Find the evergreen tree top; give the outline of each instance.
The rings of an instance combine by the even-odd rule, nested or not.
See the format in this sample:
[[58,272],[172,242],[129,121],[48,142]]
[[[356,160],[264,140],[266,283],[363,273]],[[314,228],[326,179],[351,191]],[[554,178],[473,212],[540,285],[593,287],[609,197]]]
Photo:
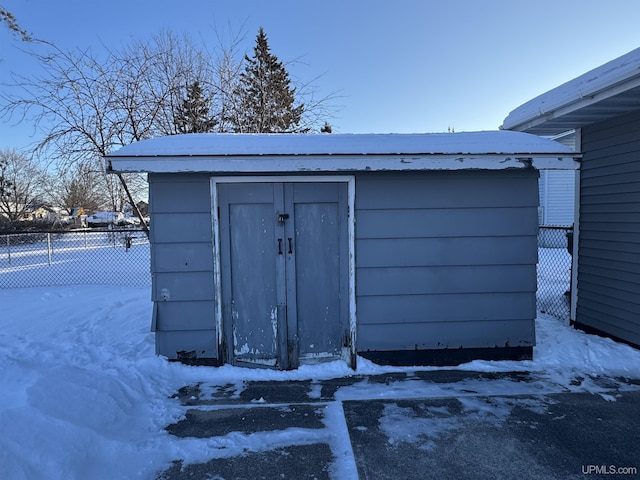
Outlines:
[[290,133],[298,131],[304,108],[303,104],[296,105],[295,88],[291,87],[291,81],[284,65],[271,52],[264,29],[260,27],[256,40],[253,57],[245,56],[246,67],[244,71],[240,76],[240,83],[236,93],[240,101],[240,107],[233,122],[235,132],[252,133]]
[[177,105],[174,122],[178,133],[205,133],[213,131],[217,122],[210,114],[210,100],[205,97],[199,81],[197,80],[186,87],[186,96],[181,105]]

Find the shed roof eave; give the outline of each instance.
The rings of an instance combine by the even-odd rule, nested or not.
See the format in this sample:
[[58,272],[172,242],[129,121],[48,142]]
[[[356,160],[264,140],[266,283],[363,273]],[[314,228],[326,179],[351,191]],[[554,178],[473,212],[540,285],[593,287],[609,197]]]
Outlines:
[[221,134],[208,133],[173,135],[142,140],[125,146],[105,156],[109,158],[122,157],[148,157],[171,156],[189,157],[202,156],[318,156],[337,155],[350,156],[437,155],[469,155],[529,153],[547,153],[566,152],[555,143],[537,136],[519,132],[497,130],[493,131],[417,134],[342,134],[330,135],[308,134]]
[[105,159],[107,171],[115,173],[143,172],[156,173],[202,172],[225,173],[270,173],[303,172],[328,173],[368,171],[418,171],[441,170],[495,170],[531,168],[544,168],[573,170],[578,169],[580,154],[563,152],[556,153],[534,154],[527,153],[468,155],[391,155],[386,156],[372,155],[319,155],[307,156],[303,155],[287,156],[198,156],[108,157]]

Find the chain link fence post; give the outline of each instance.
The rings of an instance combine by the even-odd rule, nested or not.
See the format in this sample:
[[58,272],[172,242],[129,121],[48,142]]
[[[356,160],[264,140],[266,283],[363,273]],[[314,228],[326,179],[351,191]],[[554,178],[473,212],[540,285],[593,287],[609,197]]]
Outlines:
[[51,264],[52,254],[51,237],[51,233],[47,233],[47,262],[50,267]]
[[6,235],[6,243],[7,249],[8,263],[10,267],[11,265],[11,255],[10,236],[8,235]]

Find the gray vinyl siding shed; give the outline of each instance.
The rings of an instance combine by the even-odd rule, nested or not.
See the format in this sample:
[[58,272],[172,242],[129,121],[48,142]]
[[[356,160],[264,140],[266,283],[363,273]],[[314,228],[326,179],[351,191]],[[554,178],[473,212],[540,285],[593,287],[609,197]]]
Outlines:
[[182,135],[139,142],[106,157],[107,167],[114,172],[148,171],[153,315],[157,353],[171,359],[201,363],[294,368],[301,364],[340,358],[355,368],[357,354],[380,363],[401,364],[457,363],[475,358],[530,358],[535,344],[538,181],[538,167],[576,169],[575,153],[562,145],[530,135],[511,132],[478,132],[455,134],[397,135]]
[[575,129],[579,149],[583,155],[579,172],[578,205],[579,213],[575,228],[573,269],[571,322],[577,327],[593,333],[603,334],[638,347],[640,343],[640,48],[622,56],[528,102],[514,111],[505,119],[504,128],[544,135],[554,135]]
[[[520,171],[478,172],[459,171],[416,173],[410,176],[394,174],[356,175],[356,298],[358,317],[358,344],[360,350],[416,350],[529,346],[534,344],[534,331],[537,251],[536,244],[537,172],[533,170]],[[505,198],[513,199],[506,206]]]
[[214,284],[211,205],[209,177],[192,173],[174,174],[149,174],[149,200],[151,259],[152,285],[152,299],[154,303],[153,329],[156,333],[156,351],[174,359],[178,351],[198,351],[203,358],[217,358],[217,343],[214,319]]

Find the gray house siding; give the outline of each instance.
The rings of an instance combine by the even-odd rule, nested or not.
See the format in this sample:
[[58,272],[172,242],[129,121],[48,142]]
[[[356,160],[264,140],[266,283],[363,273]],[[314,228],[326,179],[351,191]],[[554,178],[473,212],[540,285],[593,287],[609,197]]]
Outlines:
[[577,326],[591,328],[625,340],[636,345],[640,344],[640,111],[582,128],[582,149],[584,153],[581,170],[580,195],[580,226],[578,268],[578,286],[579,292],[575,321]]
[[537,248],[538,171],[506,171],[497,172],[481,171],[433,172],[406,174],[357,175],[356,180],[356,271],[357,337],[358,351],[377,350],[421,350],[453,348],[531,347],[536,342],[534,333]]
[[154,328],[156,332],[156,352],[175,360],[180,352],[195,352],[198,358],[218,358],[214,306],[214,284],[211,206],[209,175],[195,174],[156,174],[149,174],[151,226],[150,237],[153,246],[151,256],[152,286],[152,299],[154,303]]

